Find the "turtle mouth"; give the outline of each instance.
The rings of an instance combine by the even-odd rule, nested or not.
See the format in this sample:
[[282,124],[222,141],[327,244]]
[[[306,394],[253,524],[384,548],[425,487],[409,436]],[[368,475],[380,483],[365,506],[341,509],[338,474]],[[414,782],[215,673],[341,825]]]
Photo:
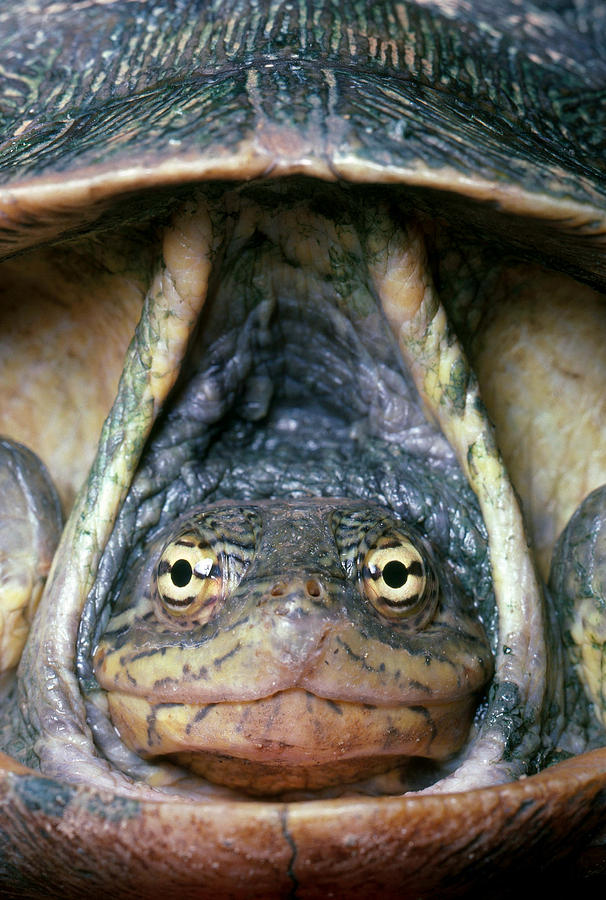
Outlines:
[[197,705],[161,703],[112,692],[109,701],[111,717],[125,743],[142,758],[173,761],[208,781],[258,796],[279,795],[292,790],[320,790],[367,779],[403,767],[410,772],[399,776],[398,790],[419,786],[418,774],[408,765],[413,757],[442,763],[459,750],[466,741],[475,705],[473,697],[468,695],[459,701],[411,706],[381,706],[334,701],[294,688],[250,702]]

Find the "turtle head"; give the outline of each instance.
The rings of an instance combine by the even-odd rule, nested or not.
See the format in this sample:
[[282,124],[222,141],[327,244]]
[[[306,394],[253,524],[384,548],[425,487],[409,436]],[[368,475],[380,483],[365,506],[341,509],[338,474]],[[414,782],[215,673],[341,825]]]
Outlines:
[[479,695],[492,675],[492,652],[484,629],[447,569],[436,562],[426,541],[388,509],[355,501],[330,498],[236,504],[225,502],[191,512],[158,537],[130,579],[95,653],[95,673],[108,698],[111,718],[127,745],[142,757],[173,759],[208,779],[255,794],[269,794],[359,781],[397,767],[401,787],[415,785],[415,775],[406,764],[414,757],[445,763],[465,744]]

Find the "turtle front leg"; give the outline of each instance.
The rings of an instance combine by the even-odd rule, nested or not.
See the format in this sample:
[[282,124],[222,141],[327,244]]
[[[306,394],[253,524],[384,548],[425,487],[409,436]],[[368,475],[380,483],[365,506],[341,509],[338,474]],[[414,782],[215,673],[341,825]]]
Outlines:
[[[549,583],[561,618],[565,644],[574,669],[593,708],[597,721],[606,727],[606,484],[588,495],[575,512],[560,537],[554,550]],[[583,709],[580,705],[579,727],[590,732],[590,738],[596,738],[596,743],[603,744],[603,735],[594,734],[597,725],[588,717],[581,721]],[[569,690],[580,694],[579,684],[569,685]]]
[[3,437],[0,441],[0,677],[15,669],[18,664],[62,530],[62,514],[58,495],[45,467],[35,454],[22,445]]

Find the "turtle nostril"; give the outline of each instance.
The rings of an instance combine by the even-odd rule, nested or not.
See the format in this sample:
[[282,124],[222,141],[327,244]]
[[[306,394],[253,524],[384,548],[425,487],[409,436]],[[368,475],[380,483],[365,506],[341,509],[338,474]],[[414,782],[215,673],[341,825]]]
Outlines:
[[308,596],[317,598],[321,596],[322,592],[322,588],[320,583],[315,579],[311,579],[307,581],[305,586]]
[[[277,581],[269,591],[270,596],[276,598],[282,597],[293,592],[293,596],[299,590],[301,590],[301,583],[296,581],[291,582]],[[322,585],[317,579],[311,578],[304,583],[304,592],[308,598],[318,598],[322,596],[324,592]]]

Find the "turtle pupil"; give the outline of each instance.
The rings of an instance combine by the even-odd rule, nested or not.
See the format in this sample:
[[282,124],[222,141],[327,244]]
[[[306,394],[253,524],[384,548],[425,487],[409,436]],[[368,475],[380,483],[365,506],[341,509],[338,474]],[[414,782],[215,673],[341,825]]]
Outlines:
[[171,569],[171,580],[176,587],[185,587],[190,582],[192,575],[192,568],[189,562],[183,558],[174,563]]
[[392,560],[385,565],[382,571],[382,577],[387,586],[392,589],[399,589],[406,583],[408,576],[408,570],[405,564],[397,560]]

